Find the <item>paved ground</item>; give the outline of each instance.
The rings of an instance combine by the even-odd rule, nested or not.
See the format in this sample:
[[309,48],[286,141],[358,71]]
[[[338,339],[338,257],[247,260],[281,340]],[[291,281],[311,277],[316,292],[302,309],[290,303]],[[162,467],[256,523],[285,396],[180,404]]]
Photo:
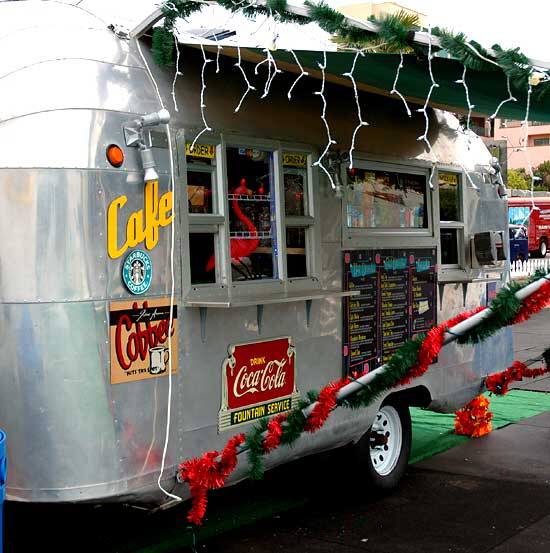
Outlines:
[[[257,483],[247,482],[212,494],[209,515],[210,520],[219,520],[196,535],[200,540],[193,547],[194,532],[185,529],[186,505],[153,515],[117,506],[96,509],[90,506],[73,507],[7,504],[5,510],[5,553],[36,551],[47,546],[57,552],[132,553],[186,551],[210,553],[333,552],[349,553],[363,551],[375,553],[548,553],[550,549],[550,411],[497,430],[485,437],[471,441],[410,467],[399,489],[389,496],[376,496],[362,487],[360,476],[352,474],[348,448],[287,465],[267,473],[263,481]],[[523,360],[539,355],[550,342],[550,313],[549,309],[514,329],[516,358]],[[521,383],[518,387],[550,393],[550,376],[536,381]],[[209,533],[213,526],[218,532],[241,526],[213,537]]]

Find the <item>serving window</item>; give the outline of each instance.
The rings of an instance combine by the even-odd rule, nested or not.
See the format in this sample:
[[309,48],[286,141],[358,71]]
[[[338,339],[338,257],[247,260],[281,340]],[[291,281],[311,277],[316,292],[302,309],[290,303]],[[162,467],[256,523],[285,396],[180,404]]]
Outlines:
[[422,174],[354,168],[348,170],[348,185],[349,191],[346,206],[346,219],[348,228],[393,229],[428,229],[428,213],[426,176]]
[[192,144],[187,143],[186,148],[187,176],[187,191],[188,207],[189,213],[206,214],[215,213],[214,195],[216,191],[216,175],[215,171],[216,163],[216,147],[212,144]]
[[463,252],[464,250],[464,221],[462,203],[462,188],[459,174],[445,171],[438,171],[439,206],[441,264],[450,268],[459,268],[464,266]]
[[315,238],[317,221],[312,200],[312,183],[311,152],[295,150],[268,141],[264,143],[230,142],[221,137],[216,143],[191,145],[186,143],[185,165],[179,168],[186,174],[187,203],[189,218],[189,266],[187,270],[191,287],[215,286],[219,288],[231,285],[264,282],[263,287],[255,290],[269,291],[272,284],[305,281],[318,283],[313,257],[315,247],[319,246]]
[[276,196],[274,188],[273,152],[261,149],[236,147],[226,147],[227,178],[227,211],[229,215],[230,252],[233,281],[277,278],[279,273],[278,266],[276,211]]

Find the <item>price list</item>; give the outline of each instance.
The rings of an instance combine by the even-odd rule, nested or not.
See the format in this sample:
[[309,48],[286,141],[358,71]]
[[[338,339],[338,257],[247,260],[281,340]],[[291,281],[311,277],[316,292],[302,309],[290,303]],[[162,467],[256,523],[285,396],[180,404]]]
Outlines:
[[436,262],[435,255],[431,255],[416,256],[410,267],[411,282],[410,293],[410,304],[412,308],[412,315],[410,321],[410,337],[428,330],[436,324],[436,312],[435,297],[436,275],[434,268]]
[[401,345],[414,335],[427,330],[436,324],[436,249],[357,250],[344,252],[344,283],[347,290],[359,291],[359,295],[344,299],[344,365],[346,374],[359,373],[373,369],[388,360]]
[[347,360],[351,366],[359,366],[369,368],[374,368],[371,364],[376,363],[378,352],[377,334],[379,274],[378,276],[376,253],[364,251],[362,252],[353,252],[345,254],[346,267],[345,280],[346,289],[359,291],[360,295],[345,298],[345,327],[347,348],[345,352]]
[[381,257],[380,276],[380,310],[381,332],[381,344],[382,362],[386,362],[393,354],[397,348],[407,340],[409,335],[409,259],[406,251],[385,252]]

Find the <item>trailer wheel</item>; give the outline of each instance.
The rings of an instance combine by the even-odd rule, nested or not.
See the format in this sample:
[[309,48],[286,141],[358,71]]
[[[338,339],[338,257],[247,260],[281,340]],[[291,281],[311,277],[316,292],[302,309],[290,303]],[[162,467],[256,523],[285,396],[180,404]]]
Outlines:
[[411,420],[408,406],[402,403],[390,401],[382,405],[377,413],[370,429],[359,441],[356,445],[357,456],[360,472],[371,486],[383,490],[390,490],[397,487],[407,467],[411,444]]
[[539,248],[538,253],[540,257],[544,258],[546,255],[548,250],[548,246],[546,240],[547,239],[542,238],[539,244]]

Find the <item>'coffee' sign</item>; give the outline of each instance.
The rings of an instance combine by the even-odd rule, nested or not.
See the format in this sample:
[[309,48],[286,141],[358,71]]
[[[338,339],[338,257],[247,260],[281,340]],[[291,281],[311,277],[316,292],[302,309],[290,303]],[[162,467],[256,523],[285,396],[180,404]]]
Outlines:
[[172,316],[170,312],[170,298],[133,301],[110,302],[110,346],[111,360],[110,365],[111,383],[115,384],[163,376],[167,375],[171,367],[172,374],[177,372],[178,357],[177,328],[177,305],[172,305]]
[[219,415],[219,429],[223,430],[253,421],[260,418],[273,415],[290,410],[300,397],[296,387],[295,374],[295,351],[290,336],[257,342],[229,346],[229,356],[224,362],[222,370],[222,403]]

